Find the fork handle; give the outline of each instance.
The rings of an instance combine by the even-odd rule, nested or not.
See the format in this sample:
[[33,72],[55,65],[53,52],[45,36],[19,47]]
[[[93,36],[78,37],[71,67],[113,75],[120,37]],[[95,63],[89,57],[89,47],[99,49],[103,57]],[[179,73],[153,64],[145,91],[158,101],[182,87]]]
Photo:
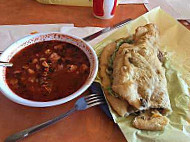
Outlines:
[[44,128],[46,128],[46,127],[51,125],[68,116],[77,110],[76,109],[75,107],[73,108],[69,111],[56,117],[55,118],[40,124],[24,130],[17,133],[11,135],[6,138],[4,142],[16,142],[16,141],[24,138],[27,137],[32,134]]

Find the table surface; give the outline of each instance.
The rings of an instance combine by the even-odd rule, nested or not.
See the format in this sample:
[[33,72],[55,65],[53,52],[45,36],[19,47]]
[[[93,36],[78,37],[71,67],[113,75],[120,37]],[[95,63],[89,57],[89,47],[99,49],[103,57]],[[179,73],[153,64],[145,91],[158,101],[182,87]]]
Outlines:
[[[1,15],[0,20],[0,25],[30,24],[48,24],[61,23],[73,23],[77,26],[98,26],[103,27],[110,26],[119,22],[127,18],[131,18],[133,19],[147,12],[146,8],[142,5],[120,5],[117,7],[116,14],[113,19],[107,20],[101,20],[93,17],[92,12],[92,8],[88,7],[72,7],[68,6],[48,5],[44,5],[39,3],[34,0],[0,0],[0,11]],[[99,107],[94,107],[85,111],[77,112],[52,126],[23,140],[23,142],[79,142],[77,141],[86,142],[88,141],[93,142],[101,141],[108,142],[122,142],[126,141],[124,137],[116,124],[105,115]],[[10,101],[1,94],[0,95],[0,141],[3,141],[7,136],[11,134],[27,128],[45,121],[65,112],[71,108],[74,104],[77,98],[65,104],[53,107],[45,108],[31,108],[16,104]],[[190,25],[186,27],[190,29]]]

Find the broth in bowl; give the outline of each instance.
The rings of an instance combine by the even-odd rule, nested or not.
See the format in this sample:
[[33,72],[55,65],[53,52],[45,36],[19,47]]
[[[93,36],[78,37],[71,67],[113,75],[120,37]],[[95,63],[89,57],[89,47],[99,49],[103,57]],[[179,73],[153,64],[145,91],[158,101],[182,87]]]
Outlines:
[[54,41],[46,41],[35,43],[23,49],[11,58],[10,62],[13,62],[13,67],[6,69],[6,81],[9,87],[14,93],[23,98],[34,101],[38,101],[42,102],[55,100],[66,97],[75,92],[84,84],[89,75],[90,71],[90,63],[85,53],[80,49],[76,46],[65,42],[53,40]]

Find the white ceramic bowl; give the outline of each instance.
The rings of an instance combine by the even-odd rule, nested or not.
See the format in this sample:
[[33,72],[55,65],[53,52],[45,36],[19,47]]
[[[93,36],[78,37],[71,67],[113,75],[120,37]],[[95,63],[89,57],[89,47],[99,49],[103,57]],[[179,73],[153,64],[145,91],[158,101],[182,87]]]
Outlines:
[[6,97],[15,102],[24,105],[34,107],[44,107],[53,106],[57,105],[62,104],[71,100],[82,94],[91,84],[94,80],[96,76],[98,69],[98,61],[96,53],[90,45],[80,38],[74,36],[66,35],[61,33],[57,33],[53,32],[55,33],[41,33],[33,35],[31,35],[17,41],[10,46],[2,53],[0,57],[0,61],[4,61],[9,62],[12,57],[18,52],[22,49],[30,45],[35,43],[44,41],[57,40],[66,42],[75,45],[83,51],[87,56],[90,62],[90,72],[88,77],[86,81],[81,88],[72,94],[68,96],[67,97],[52,101],[44,102],[40,102],[28,100],[21,97],[14,93],[8,86],[6,82],[6,68],[4,67],[0,67],[0,90]]

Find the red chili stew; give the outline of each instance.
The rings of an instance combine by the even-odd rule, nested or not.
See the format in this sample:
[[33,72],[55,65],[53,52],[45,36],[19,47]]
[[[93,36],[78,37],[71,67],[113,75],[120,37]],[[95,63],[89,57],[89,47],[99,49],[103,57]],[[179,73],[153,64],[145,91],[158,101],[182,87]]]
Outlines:
[[19,52],[9,61],[13,63],[13,67],[6,69],[6,79],[7,83],[11,90],[21,97],[27,99],[37,101],[49,101],[59,99],[67,96],[73,93],[79,89],[83,85],[87,78],[89,74],[90,70],[90,65],[89,61],[87,57],[83,51],[77,47],[71,44],[63,42],[57,41],[43,41],[45,42],[36,43],[27,47]]

